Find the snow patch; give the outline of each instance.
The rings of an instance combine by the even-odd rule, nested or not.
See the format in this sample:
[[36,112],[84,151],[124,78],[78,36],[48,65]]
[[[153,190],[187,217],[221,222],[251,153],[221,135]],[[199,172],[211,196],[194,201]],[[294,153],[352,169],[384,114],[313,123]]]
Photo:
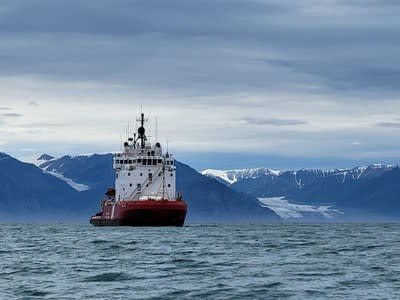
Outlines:
[[[77,155],[70,156],[68,155],[71,159],[84,157],[89,158],[90,158],[97,155],[105,155],[112,154],[112,152],[97,152],[98,153],[85,153]],[[114,151],[116,152],[113,152],[114,153],[118,153],[118,151]]]
[[305,217],[305,214],[312,214],[321,216],[327,218],[333,218],[339,214],[344,214],[340,210],[334,209],[330,206],[316,206],[310,205],[296,204],[290,203],[286,197],[274,197],[272,198],[257,198],[261,202],[261,206],[266,207],[272,210],[283,219],[297,218],[301,218]]
[[72,180],[72,179],[65,177],[61,174],[53,171],[48,171],[46,172],[64,181],[73,188],[78,191],[84,191],[90,189],[90,187],[84,184],[77,183]]
[[231,176],[228,175],[228,171],[225,171],[213,169],[206,169],[201,172],[201,174],[207,176],[212,177],[216,177],[220,178],[230,184],[232,184],[236,182],[238,178]]
[[54,161],[57,159],[47,154],[39,153],[41,154],[36,154],[32,156],[29,156],[21,158],[21,161],[28,163],[30,163],[35,165],[38,167],[43,164],[47,162]]
[[345,183],[345,179],[346,179],[347,172],[343,172],[343,178],[342,183]]
[[368,167],[361,167],[359,168],[359,172],[357,178],[357,179],[361,179],[360,178],[364,172],[367,168]]

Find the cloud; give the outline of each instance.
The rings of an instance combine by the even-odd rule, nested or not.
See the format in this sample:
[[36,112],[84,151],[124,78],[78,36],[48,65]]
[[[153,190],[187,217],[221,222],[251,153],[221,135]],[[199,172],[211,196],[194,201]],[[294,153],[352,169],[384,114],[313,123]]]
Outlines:
[[396,128],[400,128],[400,122],[378,122],[377,124],[376,122],[376,126],[381,127]]
[[31,135],[37,135],[42,133],[42,131],[38,129],[31,129],[29,130],[22,131],[26,134]]
[[11,108],[9,107],[0,107],[0,111],[1,111],[4,110],[2,111],[7,110],[11,110]]
[[244,121],[248,124],[253,125],[262,125],[281,126],[287,126],[304,125],[308,123],[306,122],[301,120],[289,119],[266,118],[253,118],[249,117],[247,118],[243,118],[239,120]]
[[32,148],[23,148],[19,149],[21,152],[39,152],[40,150]]
[[20,128],[54,128],[66,126],[68,125],[67,123],[57,122],[32,122],[30,123],[24,123],[19,125]]
[[[15,108],[23,117],[8,128],[3,115],[2,129],[13,134],[2,133],[0,139],[39,143],[35,148],[46,147],[50,151],[59,146],[58,151],[75,151],[92,152],[97,147],[103,151],[118,146],[119,134],[143,103],[146,112],[160,115],[160,131],[174,136],[173,144],[184,151],[233,151],[231,144],[236,143],[235,151],[250,152],[260,149],[266,153],[282,153],[286,155],[323,156],[398,156],[400,147],[395,131],[384,128],[397,128],[394,112],[400,111],[400,17],[400,2],[367,0],[306,1],[274,0],[269,1],[209,0],[172,0],[167,2],[151,0],[98,0],[95,7],[79,0],[28,0],[24,1],[1,1],[0,8],[0,96],[2,106]],[[371,120],[394,120],[377,124],[371,127]],[[351,144],[355,141],[361,143],[356,147]],[[33,137],[29,133],[42,132]]]
[[333,1],[321,4],[315,1],[304,1],[297,3],[290,1],[247,1],[229,0],[216,1],[172,0],[166,4],[159,1],[113,1],[99,0],[95,9],[81,1],[73,0],[8,2],[4,4],[0,21],[0,35],[4,42],[0,49],[7,58],[0,61],[0,74],[24,75],[31,74],[54,79],[84,81],[93,80],[132,86],[147,90],[170,90],[182,93],[210,94],[243,91],[286,91],[292,93],[329,93],[337,95],[350,95],[355,93],[367,99],[374,95],[390,95],[399,92],[400,67],[398,53],[400,45],[399,20],[400,6],[393,2],[362,1]]
[[16,113],[4,113],[0,114],[1,117],[8,118],[18,118],[23,116],[22,114]]

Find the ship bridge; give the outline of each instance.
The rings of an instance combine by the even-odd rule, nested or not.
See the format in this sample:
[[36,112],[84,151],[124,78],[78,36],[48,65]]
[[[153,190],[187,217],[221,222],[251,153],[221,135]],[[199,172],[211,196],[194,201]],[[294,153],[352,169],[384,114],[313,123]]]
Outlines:
[[116,201],[130,201],[134,200],[138,201],[151,199],[158,200],[176,200],[176,170],[173,155],[167,153],[163,154],[161,145],[158,141],[153,145],[147,141],[144,125],[144,115],[141,113],[140,126],[136,135],[132,138],[128,138],[128,141],[124,142],[124,148],[123,152],[114,154],[113,167],[115,171],[115,179]]

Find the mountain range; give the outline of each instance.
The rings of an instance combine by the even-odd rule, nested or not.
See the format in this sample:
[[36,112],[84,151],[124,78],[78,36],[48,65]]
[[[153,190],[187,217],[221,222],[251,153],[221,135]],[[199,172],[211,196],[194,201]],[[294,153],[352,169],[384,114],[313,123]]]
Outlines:
[[[45,154],[39,156],[30,163],[24,163],[4,153],[0,153],[0,204],[2,208],[0,212],[0,221],[70,221],[87,222],[90,216],[99,211],[99,201],[104,198],[104,193],[107,187],[113,186],[115,173],[112,168],[112,154],[98,154],[74,156],[65,156],[58,158]],[[182,192],[188,205],[187,223],[233,223],[266,222],[279,221],[280,217],[267,207],[260,206],[259,201],[251,195],[236,191],[217,181],[201,174],[183,163],[176,162],[177,170],[177,189]]]
[[400,170],[398,165],[391,165],[375,164],[367,166],[348,169],[323,170],[313,169],[303,169],[295,171],[278,171],[265,168],[234,170],[220,170],[208,169],[200,172],[204,175],[214,179],[237,191],[246,193],[257,198],[266,206],[270,208],[284,218],[295,218],[313,215],[319,215],[330,218],[338,218],[342,220],[397,220],[400,216]]
[[[183,193],[189,207],[187,218],[187,223],[229,223],[272,222],[284,220],[302,221],[396,221],[400,219],[400,169],[398,165],[386,165],[378,164],[348,169],[322,170],[316,169],[303,169],[294,171],[263,168],[234,170],[221,170],[209,169],[199,172],[187,165],[177,161],[177,189]],[[107,187],[113,186],[115,173],[112,168],[112,154],[97,154],[73,156],[68,155],[56,158],[46,154],[42,154],[29,163],[22,162],[4,153],[0,153],[0,221],[71,221],[86,222],[90,216],[98,211],[100,202]]]

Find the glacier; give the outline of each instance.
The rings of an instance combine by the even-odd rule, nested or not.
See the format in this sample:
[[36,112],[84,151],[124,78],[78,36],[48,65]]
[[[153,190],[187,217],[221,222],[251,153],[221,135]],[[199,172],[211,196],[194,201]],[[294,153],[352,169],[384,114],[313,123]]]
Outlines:
[[91,188],[85,184],[77,183],[71,179],[66,177],[59,173],[52,171],[43,171],[54,176],[64,181],[70,186],[79,192],[88,190]]
[[286,197],[272,197],[270,198],[258,198],[261,204],[261,206],[266,207],[272,210],[283,219],[291,219],[304,218],[306,214],[311,214],[324,217],[330,219],[342,214],[344,213],[336,209],[332,208],[332,206],[315,206],[311,205],[299,204],[290,203]]

